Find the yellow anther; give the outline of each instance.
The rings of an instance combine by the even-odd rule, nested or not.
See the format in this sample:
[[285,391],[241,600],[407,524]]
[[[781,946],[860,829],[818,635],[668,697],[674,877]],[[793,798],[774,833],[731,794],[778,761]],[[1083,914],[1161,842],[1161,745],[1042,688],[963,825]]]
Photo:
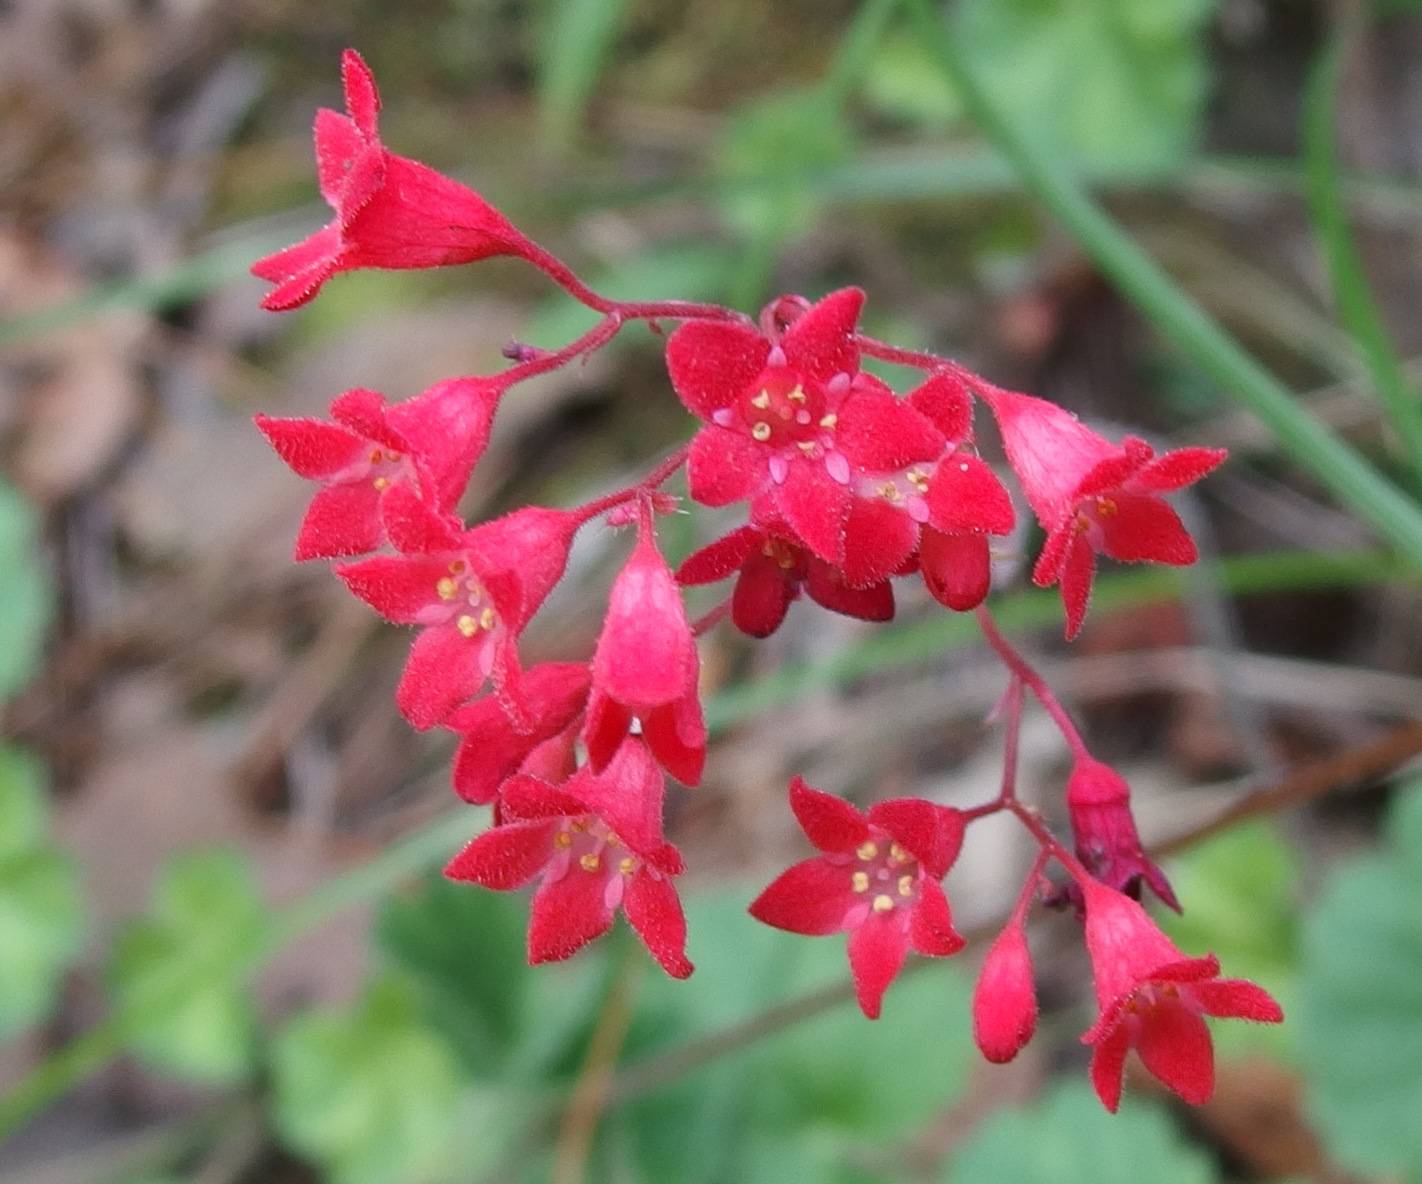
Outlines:
[[911,855],[899,843],[895,842],[891,844],[890,853],[890,862],[897,864],[907,863],[912,859]]
[[386,460],[393,462],[398,462],[401,458],[401,454],[394,451],[386,451],[384,455]]
[[817,448],[817,444],[813,441],[798,441],[798,448],[807,456],[813,455]]
[[567,848],[571,846],[572,840],[572,835],[565,831],[561,831],[554,836],[554,845],[561,848]]
[[391,481],[387,478],[382,476],[375,479],[373,482],[374,487],[378,490],[382,491],[389,487]]
[[833,430],[837,425],[837,414],[833,413],[828,413],[819,422],[819,426],[827,430]]
[[768,391],[762,390],[760,393],[750,400],[752,406],[758,409],[763,410],[769,407],[771,402],[771,397]]
[[621,859],[618,864],[618,871],[625,876],[630,876],[636,870],[636,859],[629,856]]
[[914,887],[914,881],[912,876],[907,874],[899,877],[897,886],[899,895],[904,897],[908,897],[912,895]]
[[614,832],[609,831],[606,837],[606,843],[610,846],[616,846],[623,845],[619,836]]
[[579,858],[579,864],[585,870],[591,872],[599,869],[601,862],[600,858],[597,854],[591,853],[586,853]]
[[496,615],[494,611],[491,607],[485,607],[481,612],[479,616],[479,624],[482,629],[487,630],[492,629],[496,619]]
[[914,468],[907,473],[907,480],[917,489],[921,492],[926,492],[929,484],[929,479],[927,474],[922,471]]
[[788,571],[795,567],[795,561],[794,557],[787,553],[781,553],[776,560],[778,567],[782,570]]
[[381,460],[382,452],[378,447],[371,452],[369,459],[371,463],[377,463]]
[[751,433],[754,439],[758,441],[763,442],[769,439],[772,433],[771,425],[767,422],[763,421],[759,421],[752,425]]
[[880,487],[878,491],[881,497],[892,504],[896,504],[903,499],[903,495],[897,486],[891,482],[887,482]]
[[872,906],[873,910],[877,913],[882,913],[890,911],[894,908],[894,902],[892,898],[885,894],[879,894],[873,899]]
[[879,849],[876,843],[871,840],[863,843],[856,849],[856,854],[861,861],[868,861],[874,859],[878,854]]
[[1118,505],[1113,499],[1102,497],[1096,498],[1096,506],[1098,513],[1104,516],[1111,516],[1118,512]]
[[461,573],[466,569],[466,563],[462,560],[454,560],[449,564],[448,569],[451,573],[457,575]]
[[771,558],[775,558],[777,554],[777,549],[773,541],[767,539],[762,546],[762,553],[764,557]]
[[789,401],[795,403],[806,403],[807,397],[801,385],[797,384],[786,396]]
[[854,892],[859,893],[867,892],[869,887],[869,877],[867,873],[862,871],[856,871],[852,876],[852,887]]
[[436,583],[436,590],[438,595],[441,600],[449,601],[455,598],[457,590],[456,582],[451,577],[443,577]]
[[587,822],[581,819],[574,819],[569,825],[574,832],[582,832],[587,830]]
[[467,638],[471,638],[477,634],[480,630],[478,621],[473,617],[466,614],[458,617],[456,621],[456,625],[461,634]]

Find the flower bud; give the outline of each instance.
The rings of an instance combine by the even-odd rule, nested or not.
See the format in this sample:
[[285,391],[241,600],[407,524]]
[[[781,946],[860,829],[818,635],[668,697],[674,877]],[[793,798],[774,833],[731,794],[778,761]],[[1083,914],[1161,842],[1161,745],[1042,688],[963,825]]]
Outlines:
[[1030,952],[1022,924],[1014,919],[996,938],[984,962],[975,988],[972,1008],[975,1041],[987,1060],[997,1064],[1012,1060],[1034,1033],[1038,1011]]

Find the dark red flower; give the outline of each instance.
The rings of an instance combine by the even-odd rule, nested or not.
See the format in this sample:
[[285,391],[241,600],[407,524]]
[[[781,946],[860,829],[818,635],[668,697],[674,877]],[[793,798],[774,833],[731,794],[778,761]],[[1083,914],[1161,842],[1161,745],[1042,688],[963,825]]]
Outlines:
[[797,776],[790,784],[790,803],[806,835],[823,854],[794,865],[771,883],[749,908],[752,915],[764,923],[796,933],[818,935],[849,931],[848,954],[861,1010],[870,1018],[878,1017],[884,993],[901,968],[909,950],[934,957],[953,954],[965,944],[953,928],[949,904],[940,884],[961,847],[964,825],[959,811],[917,799],[898,799],[875,804],[867,816],[842,799],[810,787]]
[[522,675],[519,689],[528,727],[519,729],[497,698],[486,697],[453,712],[445,725],[461,737],[454,761],[453,780],[455,791],[465,800],[477,805],[493,802],[503,782],[518,772],[534,772],[528,766],[531,759],[540,762],[536,775],[545,780],[560,781],[573,770],[562,766],[571,756],[571,744],[565,741],[551,768],[545,762],[551,751],[540,747],[563,736],[581,714],[586,704],[590,674],[586,663],[546,663],[533,667]]
[[1210,1100],[1214,1083],[1213,1046],[1204,1016],[1242,1018],[1259,1022],[1281,1023],[1284,1014],[1277,1003],[1263,988],[1244,980],[1219,979],[1219,961],[1212,955],[1188,959],[1149,918],[1140,904],[1119,892],[1088,878],[1079,881],[1085,902],[1085,938],[1091,959],[1100,1014],[1081,1041],[1094,1046],[1091,1068],[1092,1083],[1106,1108],[1114,1113],[1119,1104],[1125,1058],[1131,1047],[1136,1047],[1147,1069],[1186,1102],[1198,1105]]
[[997,1064],[1009,1061],[1029,1042],[1034,1032],[1038,1011],[1031,957],[1021,917],[1014,917],[996,938],[985,959],[975,987],[972,1008],[975,1041],[987,1060]]
[[1115,446],[1061,408],[1043,400],[1004,391],[985,393],[999,424],[1009,462],[1048,537],[1032,574],[1038,586],[1060,585],[1067,618],[1067,639],[1078,634],[1087,609],[1097,552],[1120,561],[1189,565],[1198,557],[1195,545],[1176,513],[1159,495],[1184,488],[1206,475],[1226,459],[1225,450],[1190,447],[1157,455],[1148,443],[1130,436]]
[[490,681],[518,728],[532,728],[528,707],[522,701],[516,643],[519,634],[563,574],[573,536],[584,519],[575,512],[529,506],[467,531],[435,515],[419,498],[392,494],[387,500],[385,522],[390,539],[404,554],[375,557],[336,568],[350,589],[391,622],[423,627],[412,647],[396,696],[400,708],[412,725],[423,730],[442,722]]
[[474,839],[446,868],[446,876],[497,890],[515,890],[537,878],[541,881],[532,901],[527,955],[531,964],[565,959],[609,929],[619,907],[652,955],[672,977],[686,978],[694,969],[685,956],[686,924],[672,878],[684,871],[681,856],[661,834],[663,776],[643,744],[634,738],[624,743],[600,776],[585,767],[560,788],[523,774],[508,781],[501,796],[501,824]]
[[263,308],[282,312],[310,301],[333,274],[360,268],[421,268],[472,262],[491,256],[511,254],[537,260],[541,253],[502,214],[471,189],[418,162],[390,153],[379,140],[377,123],[380,101],[372,74],[359,54],[347,49],[341,62],[347,114],[322,108],[315,121],[315,145],[320,191],[337,216],[327,225],[303,241],[256,262],[253,274],[277,285],[262,301]]
[[322,486],[313,499],[297,535],[294,556],[299,560],[357,555],[375,550],[384,539],[381,508],[386,494],[393,489],[415,490],[441,512],[451,511],[463,493],[472,470],[486,448],[502,388],[491,379],[459,378],[439,382],[414,398],[391,407],[378,392],[355,388],[337,397],[331,405],[332,422],[308,418],[255,417],[256,424],[285,462],[300,476],[318,481]]
[[646,515],[640,524],[638,543],[611,588],[607,612],[592,663],[592,685],[584,734],[590,765],[599,772],[616,752],[635,720],[640,722],[642,738],[667,771],[689,786],[699,783],[705,757],[706,734],[697,687],[699,657],[676,580],[656,544]]
[[865,620],[888,621],[894,616],[893,589],[886,579],[863,588],[850,588],[840,570],[813,555],[791,539],[788,528],[778,532],[745,525],[687,557],[678,570],[676,579],[685,586],[716,582],[738,572],[732,596],[731,619],[738,629],[753,637],[767,637],[779,627],[789,607],[804,588],[812,600],[830,610]]
[[1129,785],[1114,769],[1088,756],[1078,756],[1068,782],[1066,796],[1076,853],[1090,873],[1103,883],[1135,899],[1140,899],[1143,884],[1148,885],[1160,900],[1177,912],[1181,911],[1180,904],[1163,872],[1145,853],[1131,811]]

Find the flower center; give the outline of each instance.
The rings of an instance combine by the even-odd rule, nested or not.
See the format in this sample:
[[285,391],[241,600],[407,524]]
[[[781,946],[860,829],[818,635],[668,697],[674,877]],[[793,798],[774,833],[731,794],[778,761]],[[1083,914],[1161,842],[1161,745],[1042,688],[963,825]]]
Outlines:
[[493,630],[498,624],[499,618],[491,598],[465,559],[455,559],[448,566],[448,574],[436,580],[435,591],[437,599],[444,607],[443,619],[450,620],[464,637],[471,638]]
[[741,421],[752,438],[758,442],[776,448],[791,446],[815,448],[821,433],[833,430],[833,421],[827,426],[820,422],[827,418],[824,394],[816,383],[804,380],[792,368],[768,368],[739,401],[738,410]]
[[554,854],[545,874],[545,880],[554,881],[569,876],[581,877],[589,890],[602,892],[604,905],[614,909],[621,901],[626,882],[642,865],[642,861],[603,820],[594,815],[564,819],[553,838]]
[[875,837],[860,845],[855,852],[850,878],[851,890],[865,903],[869,912],[882,915],[912,908],[917,903],[922,873],[918,861],[901,845],[884,837]]

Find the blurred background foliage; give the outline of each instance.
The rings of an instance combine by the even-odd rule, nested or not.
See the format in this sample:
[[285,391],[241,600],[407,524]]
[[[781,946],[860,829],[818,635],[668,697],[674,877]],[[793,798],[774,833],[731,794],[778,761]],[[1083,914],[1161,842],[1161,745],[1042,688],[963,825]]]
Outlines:
[[[1418,716],[1422,627],[1409,539],[1419,481],[1408,424],[1417,417],[1422,17],[1415,5],[1268,0],[958,0],[939,9],[951,46],[1033,152],[1084,180],[1173,283],[1154,304],[1021,172],[906,6],[891,3],[431,0],[287,6],[266,0],[16,0],[0,12],[0,612],[0,1129],[0,1175],[25,1184],[442,1184],[455,1181],[1196,1182],[1236,1180],[1422,1180],[1422,799],[1365,754]],[[871,1026],[845,993],[842,942],[788,938],[749,923],[743,907],[776,869],[801,855],[782,798],[791,771],[862,802],[909,790],[961,805],[992,796],[997,757],[981,723],[1001,684],[966,623],[906,593],[896,625],[876,633],[805,607],[760,647],[717,633],[705,643],[709,713],[719,733],[705,789],[673,797],[671,833],[690,856],[691,980],[665,981],[621,931],[567,965],[530,970],[522,961],[526,902],[442,883],[434,869],[486,819],[448,804],[448,736],[412,736],[389,698],[405,643],[286,556],[305,495],[250,431],[251,413],[311,414],[357,383],[403,398],[449,373],[494,370],[507,339],[562,345],[592,318],[510,262],[454,272],[344,276],[297,316],[261,315],[247,264],[319,223],[307,134],[314,106],[338,103],[337,57],[357,45],[383,84],[387,143],[473,183],[612,297],[723,300],[751,309],[775,293],[864,285],[870,333],[959,355],[1003,382],[1055,398],[1111,430],[1231,446],[1235,463],[1182,506],[1207,555],[1195,573],[1111,573],[1076,652],[1037,641],[1100,752],[1130,773],[1151,838],[1182,834],[1255,786],[1295,785],[1276,802],[1357,790],[1192,844],[1168,864],[1187,910],[1171,935],[1277,993],[1290,1019],[1277,1031],[1221,1024],[1219,1097],[1186,1113],[1137,1080],[1119,1117],[1105,1116],[1082,1081],[1090,989],[1069,916],[1042,917],[1034,930],[1045,1012],[1036,1042],[1010,1069],[983,1066],[972,1049],[966,1008],[976,956],[1025,862],[1011,834],[985,826],[948,882],[971,952],[909,973]],[[627,332],[607,354],[512,397],[464,508],[477,518],[520,500],[570,500],[609,486],[687,435],[651,335]],[[624,542],[606,531],[585,544],[529,645],[532,658],[585,654]],[[1218,358],[1227,332],[1291,389],[1265,432]],[[1066,769],[1047,729],[1024,735],[1024,780],[1051,813]],[[1010,554],[999,570],[1003,620],[1022,630],[1055,623],[1053,598],[1027,593]],[[1307,413],[1371,466],[1364,472],[1288,442]],[[667,520],[663,542],[682,555],[714,534],[702,516]],[[1181,338],[1193,299],[1216,334]]]

